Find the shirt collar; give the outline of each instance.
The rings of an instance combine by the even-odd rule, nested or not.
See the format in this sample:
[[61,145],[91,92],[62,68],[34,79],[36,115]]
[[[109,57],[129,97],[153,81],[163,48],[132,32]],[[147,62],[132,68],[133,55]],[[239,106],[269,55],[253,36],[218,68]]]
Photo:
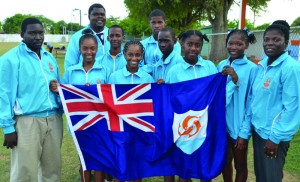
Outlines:
[[[131,73],[128,71],[126,65],[122,70],[124,76],[126,77],[132,75],[132,73]],[[136,76],[141,77],[141,71],[140,70],[142,69],[137,69],[139,70],[135,73],[134,74],[134,75],[138,75]]]
[[[78,64],[74,66],[74,70],[84,70],[83,65],[83,63],[78,63]],[[101,64],[98,64],[96,61],[91,69],[102,69],[103,68]]]
[[[34,52],[35,54],[35,52],[28,48],[25,42],[21,41],[20,44],[22,46],[29,52]],[[46,50],[43,46],[41,46],[40,53],[40,55],[45,54],[52,54],[47,51]]]
[[[245,64],[249,61],[248,60],[246,56],[245,54],[242,58],[233,60],[232,64],[243,65],[241,64]],[[228,65],[230,65],[230,55],[227,60],[228,61]]]
[[152,34],[149,38],[148,44],[149,43],[157,43],[157,41],[155,40],[153,35]]
[[[287,59],[288,55],[289,56],[287,51],[284,53],[279,57],[270,65],[268,66],[273,66],[273,67],[278,65],[282,62]],[[264,67],[267,67],[268,65],[268,60],[269,58],[267,57],[266,56],[263,60],[258,63],[260,65]]]
[[196,64],[194,65],[192,65],[188,63],[185,61],[184,60],[183,67],[184,69],[188,69],[189,67],[196,66],[203,66],[204,65],[204,61],[202,57],[200,56],[198,56],[198,60]]
[[175,55],[176,52],[173,48],[173,50],[167,58],[163,61],[163,56],[161,56],[161,57],[157,63],[159,65],[166,65],[170,63],[172,59]]

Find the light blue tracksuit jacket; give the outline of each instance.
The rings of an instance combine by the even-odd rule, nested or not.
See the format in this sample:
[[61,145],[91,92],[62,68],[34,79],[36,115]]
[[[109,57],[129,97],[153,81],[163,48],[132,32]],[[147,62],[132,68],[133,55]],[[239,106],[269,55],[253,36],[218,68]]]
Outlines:
[[173,49],[173,50],[170,54],[165,60],[163,60],[162,56],[157,63],[155,63],[152,75],[155,82],[157,79],[161,79],[166,80],[166,76],[170,69],[175,65],[179,63],[180,63],[184,62],[183,58]]
[[98,63],[94,63],[93,67],[87,72],[86,73],[83,67],[81,62],[79,64],[69,67],[62,77],[62,83],[65,84],[85,85],[86,83],[93,84],[103,84],[107,83],[109,77],[109,73],[107,71],[103,66]]
[[109,50],[102,58],[100,62],[107,70],[109,74],[109,75],[114,72],[123,68],[126,66],[127,62],[122,52],[116,55],[116,57],[114,58],[111,56]]
[[15,131],[14,123],[15,124],[14,116],[19,115],[24,115],[38,117],[45,117],[53,115],[57,113],[61,113],[62,109],[57,95],[49,90],[49,84],[51,80],[60,80],[58,68],[56,61],[52,54],[48,52],[42,47],[40,51],[41,59],[39,58],[37,54],[29,49],[23,41],[18,46],[5,53],[0,59],[0,125],[3,129],[5,134],[11,133]]
[[128,71],[126,67],[123,68],[115,72],[110,75],[108,83],[111,84],[139,84],[148,83],[152,83],[154,82],[152,76],[150,75],[146,72],[140,69],[137,70],[139,71],[133,74]]
[[214,74],[218,72],[216,66],[212,62],[208,60],[204,60],[201,56],[198,56],[198,61],[195,65],[191,65],[188,63],[184,61],[175,65],[171,68],[167,74],[165,82],[168,83],[173,83],[190,80],[207,76]]
[[[153,66],[159,61],[163,54],[162,53],[159,48],[158,43],[154,38],[152,34],[151,36],[141,41],[142,44],[145,49],[145,53],[143,61],[140,62],[140,67],[142,67],[142,69],[149,73],[152,73],[153,69]],[[174,51],[179,55],[181,55],[181,47],[179,43],[177,42],[174,46]]]
[[259,62],[259,66],[251,72],[251,87],[248,98],[249,102],[247,106],[245,122],[252,125],[254,129],[263,139],[268,140],[268,139],[277,144],[283,141],[290,141],[295,134],[299,130],[300,120],[300,65],[286,52],[271,64],[268,67],[268,57]]
[[251,69],[257,66],[253,62],[249,61],[245,55],[242,59],[238,59],[234,60],[231,64],[229,58],[224,60],[220,62],[217,68],[220,73],[223,69],[223,67],[228,65],[232,67],[235,71],[238,76],[238,80],[236,84],[234,84],[230,75],[229,74],[227,78],[226,93],[226,114],[227,132],[235,141],[239,137],[243,138],[248,140],[252,133],[250,128],[243,122],[245,114],[245,111],[247,96],[249,89],[249,81]]

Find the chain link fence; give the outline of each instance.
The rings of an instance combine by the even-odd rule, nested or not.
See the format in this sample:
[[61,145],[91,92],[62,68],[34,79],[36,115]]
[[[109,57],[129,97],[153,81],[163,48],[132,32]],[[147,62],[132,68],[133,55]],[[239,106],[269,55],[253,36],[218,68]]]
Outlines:
[[[263,44],[263,38],[264,30],[259,30],[255,31],[252,31],[255,35],[257,42],[254,44],[250,44],[248,48],[245,52],[248,58],[249,59],[256,63],[262,59],[264,58],[265,54],[264,55]],[[300,53],[299,49],[300,45],[300,26],[296,26],[298,27],[291,27],[289,44],[287,48],[287,50],[289,53],[295,60],[300,61]],[[204,42],[201,54],[204,58],[209,58],[210,53],[211,49],[211,43],[212,41],[208,42]],[[216,39],[221,36],[227,36],[227,31],[226,33],[210,34],[206,34],[209,39],[209,40]],[[224,49],[226,49],[225,46],[225,41],[224,44]]]

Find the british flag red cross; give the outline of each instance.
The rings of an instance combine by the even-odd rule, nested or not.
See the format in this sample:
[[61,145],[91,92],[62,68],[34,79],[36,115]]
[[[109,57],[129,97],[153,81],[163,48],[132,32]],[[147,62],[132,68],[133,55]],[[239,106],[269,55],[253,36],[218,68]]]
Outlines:
[[69,93],[74,96],[70,97],[66,96],[61,100],[68,111],[69,117],[76,116],[82,116],[78,122],[72,126],[74,131],[80,130],[84,130],[90,127],[100,121],[107,121],[108,129],[111,131],[119,132],[124,131],[124,122],[125,122],[134,127],[146,132],[155,132],[155,126],[147,121],[141,118],[141,117],[154,115],[152,99],[136,99],[147,92],[151,89],[151,84],[144,84],[136,85],[120,95],[116,95],[116,85],[102,84],[97,85],[94,93],[85,91],[79,86],[61,84],[60,87],[62,93]]

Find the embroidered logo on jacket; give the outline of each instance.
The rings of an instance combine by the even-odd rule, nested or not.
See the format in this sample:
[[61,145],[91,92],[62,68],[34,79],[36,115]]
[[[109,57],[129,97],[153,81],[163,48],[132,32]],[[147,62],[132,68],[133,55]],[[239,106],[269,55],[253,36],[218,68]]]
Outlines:
[[53,71],[54,70],[53,67],[52,63],[50,61],[48,64],[50,71]]
[[263,86],[265,89],[269,89],[267,88],[269,87],[271,82],[271,78],[267,78],[264,83]]

